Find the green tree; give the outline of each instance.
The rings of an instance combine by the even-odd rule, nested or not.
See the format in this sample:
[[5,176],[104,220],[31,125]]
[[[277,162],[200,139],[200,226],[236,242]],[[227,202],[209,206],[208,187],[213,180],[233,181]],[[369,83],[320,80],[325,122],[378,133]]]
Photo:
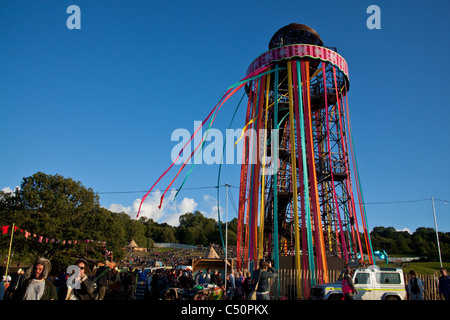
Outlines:
[[[19,189],[13,194],[0,193],[0,222],[10,224],[14,223],[23,229],[33,233],[55,239],[55,243],[39,242],[31,238],[14,241],[14,247],[16,251],[53,258],[64,252],[67,256],[80,256],[91,253],[100,259],[102,255],[102,247],[98,248],[98,242],[111,238],[110,246],[118,251],[123,240],[124,231],[114,213],[100,207],[98,194],[91,189],[83,186],[81,182],[77,182],[70,178],[65,178],[59,174],[53,175],[37,172],[31,176],[23,178]],[[83,243],[79,245],[72,245],[57,243],[57,240],[70,240],[95,240],[91,243]]]
[[140,220],[146,225],[146,236],[149,242],[150,241],[152,245],[156,242],[161,243],[177,243],[178,241],[175,235],[175,228],[165,223],[160,224],[153,221],[153,219],[149,219],[145,218],[146,219]]
[[129,224],[129,233],[130,239],[134,239],[138,246],[143,247],[147,245],[147,238],[145,235],[145,225],[143,225],[140,221],[136,220],[131,220]]
[[207,245],[211,243],[218,243],[218,238],[220,242],[220,235],[217,221],[211,218],[206,218],[201,212],[197,211],[193,213],[186,213],[179,218],[179,226],[176,233],[177,237],[181,243],[189,244],[194,245]]

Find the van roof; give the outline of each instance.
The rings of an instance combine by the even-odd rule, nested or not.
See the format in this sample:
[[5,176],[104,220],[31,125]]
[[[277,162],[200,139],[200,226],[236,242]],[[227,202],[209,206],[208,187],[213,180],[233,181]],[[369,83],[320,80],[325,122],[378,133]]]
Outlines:
[[380,271],[398,271],[402,270],[401,268],[393,267],[380,267]]
[[366,270],[370,271],[387,272],[402,272],[402,268],[396,267],[380,267],[376,265],[372,265],[365,268],[357,268],[356,270],[366,271]]

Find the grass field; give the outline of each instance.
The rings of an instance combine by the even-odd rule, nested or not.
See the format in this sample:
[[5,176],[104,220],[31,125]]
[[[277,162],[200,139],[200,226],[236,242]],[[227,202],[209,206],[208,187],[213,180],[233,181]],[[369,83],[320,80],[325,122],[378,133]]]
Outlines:
[[[440,263],[438,262],[410,262],[404,265],[407,265],[402,267],[404,273],[408,273],[409,271],[413,270],[418,274],[432,274],[437,273],[439,276]],[[450,262],[443,262],[443,267],[450,271]],[[376,264],[380,267],[386,267],[385,263],[379,262]],[[388,264],[388,267],[398,267],[398,265],[396,264]]]

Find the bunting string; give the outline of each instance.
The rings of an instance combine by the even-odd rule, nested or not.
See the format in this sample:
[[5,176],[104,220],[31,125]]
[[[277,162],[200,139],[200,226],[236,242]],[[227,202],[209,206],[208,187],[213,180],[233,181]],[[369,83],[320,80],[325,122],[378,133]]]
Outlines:
[[15,225],[4,225],[0,226],[1,234],[8,234],[11,230],[11,232],[15,232],[20,231],[20,233],[24,235],[25,238],[36,238],[38,243],[53,243],[65,245],[72,245],[84,243],[99,243],[105,246],[106,242],[104,241],[94,240],[88,239],[78,240],[80,239],[74,240],[65,240],[55,239],[54,237],[50,237],[30,232]]

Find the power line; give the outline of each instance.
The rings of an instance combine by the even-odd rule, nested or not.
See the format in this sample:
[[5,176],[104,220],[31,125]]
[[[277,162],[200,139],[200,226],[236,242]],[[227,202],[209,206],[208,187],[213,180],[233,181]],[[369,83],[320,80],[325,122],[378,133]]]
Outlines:
[[[421,202],[426,201],[430,201],[433,199],[431,198],[425,198],[423,199],[408,200],[396,201],[378,202],[365,202],[364,204],[389,204],[406,203]],[[450,201],[446,200],[438,199],[434,198],[435,201],[440,201],[445,203],[446,204]]]
[[[421,198],[423,199],[402,200],[388,201],[368,202],[364,202],[363,205],[376,205],[393,204],[410,203],[427,201],[431,201],[431,198]],[[98,192],[98,194],[125,194],[140,193],[144,193],[149,190],[141,190],[139,191],[116,191]],[[227,184],[223,185],[207,186],[192,187],[188,188],[183,188],[183,190],[190,190],[211,189],[215,189],[227,186]],[[450,201],[446,200],[434,198],[435,201],[440,201],[446,204]],[[228,187],[233,188],[238,188],[240,187],[230,185],[228,184]],[[151,192],[156,192],[161,190],[154,190]],[[177,191],[180,189],[172,189]],[[356,202],[354,203],[361,204]],[[232,201],[234,202],[234,198]]]
[[425,199],[407,200],[390,201],[376,202],[364,202],[363,204],[367,205],[368,204],[390,204],[405,203],[420,202],[425,201],[429,201],[432,199],[430,198],[425,198]]
[[[149,190],[142,190],[138,191],[112,191],[102,192],[98,192],[98,194],[121,194],[140,193],[144,193],[148,191]],[[219,186],[203,186],[199,187],[183,188],[183,190],[187,190],[206,189],[216,189],[220,187],[224,187],[227,185],[221,185]],[[152,192],[161,191],[159,190],[153,190]],[[180,189],[171,189],[177,191]],[[230,185],[229,185],[229,187],[234,187]]]

